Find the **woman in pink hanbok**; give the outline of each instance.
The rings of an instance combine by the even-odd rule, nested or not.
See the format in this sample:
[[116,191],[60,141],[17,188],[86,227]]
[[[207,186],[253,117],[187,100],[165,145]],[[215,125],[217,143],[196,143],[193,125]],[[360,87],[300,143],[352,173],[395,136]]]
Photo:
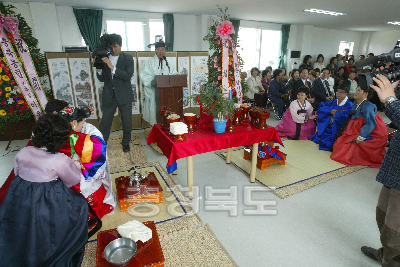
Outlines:
[[317,118],[317,115],[313,115],[313,108],[309,102],[306,99],[309,93],[309,89],[304,86],[297,89],[297,100],[292,101],[288,110],[284,113],[283,120],[275,127],[280,137],[285,137],[296,140],[303,139],[309,139],[311,135],[315,133],[316,128],[316,124],[314,123],[313,119]]

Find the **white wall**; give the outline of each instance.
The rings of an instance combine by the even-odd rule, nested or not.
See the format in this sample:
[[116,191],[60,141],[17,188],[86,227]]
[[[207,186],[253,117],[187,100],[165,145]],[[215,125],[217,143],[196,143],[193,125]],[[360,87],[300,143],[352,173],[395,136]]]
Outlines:
[[174,48],[173,46],[174,51],[200,51],[202,44],[199,40],[199,36],[201,36],[201,32],[199,32],[198,24],[198,20],[197,16],[192,15],[188,15],[174,14]]
[[39,47],[42,52],[57,52],[62,51],[62,44],[59,26],[55,4],[53,3],[29,2],[29,4],[32,16],[35,32],[36,37],[39,41]]
[[324,61],[325,65],[329,63],[330,58],[336,56],[341,41],[354,42],[353,54],[358,54],[360,45],[361,36],[361,32],[356,32],[339,30],[335,30],[315,27],[310,25],[305,25],[303,33],[299,38],[303,40],[301,49],[303,57],[308,54],[313,57],[312,63],[316,60],[317,55],[320,54],[324,55],[325,60]]
[[62,46],[82,46],[82,36],[77,23],[72,7],[62,6],[56,6],[56,11],[58,19],[60,33]]
[[377,55],[384,53],[387,53],[393,49],[396,43],[400,38],[400,30],[391,30],[393,31],[376,32],[372,32],[371,35],[369,47],[369,52],[371,52]]

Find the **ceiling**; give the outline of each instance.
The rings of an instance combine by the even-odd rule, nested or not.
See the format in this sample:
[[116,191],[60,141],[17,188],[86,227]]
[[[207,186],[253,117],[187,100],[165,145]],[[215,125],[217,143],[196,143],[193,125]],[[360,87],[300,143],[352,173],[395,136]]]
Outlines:
[[[284,24],[313,25],[317,27],[342,30],[361,31],[400,30],[400,26],[391,25],[385,24],[390,21],[400,21],[400,0],[394,0],[318,0],[280,0],[276,1],[256,0],[236,1],[238,0],[168,0],[164,1],[156,0],[119,0],[115,1],[105,0],[30,0],[30,2],[41,2],[54,3],[61,6],[70,6],[80,8],[111,9],[118,10],[128,10],[152,12],[194,15],[206,14],[207,15],[219,15],[218,5],[222,8],[228,7],[228,12],[231,18],[249,20],[280,23]],[[342,16],[334,16],[305,12],[302,10],[312,8],[345,13],[348,15]],[[11,2],[20,3],[26,3],[26,0],[11,0]]]

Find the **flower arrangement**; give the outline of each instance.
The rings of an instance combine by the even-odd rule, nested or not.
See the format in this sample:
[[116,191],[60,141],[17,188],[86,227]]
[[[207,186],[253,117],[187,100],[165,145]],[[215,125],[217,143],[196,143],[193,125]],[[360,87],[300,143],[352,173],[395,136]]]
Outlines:
[[[219,20],[214,20],[214,24],[209,28],[209,33],[202,39],[209,42],[209,50],[214,51],[212,55],[210,55],[208,62],[208,83],[218,88],[222,86],[223,73],[222,72],[222,53],[223,49],[222,45],[222,41],[228,39],[229,37],[233,40],[235,40],[234,34],[235,30],[232,24],[229,20],[229,16],[227,13],[227,8],[224,10],[218,7],[221,13],[221,16]],[[229,89],[233,89],[237,87],[235,85],[234,70],[234,63],[233,52],[230,45],[229,47],[228,52],[228,70],[227,70]],[[247,83],[243,80],[241,80],[242,96],[248,89]],[[243,66],[243,60],[238,54],[237,56],[238,63],[240,67]],[[232,96],[236,103],[236,92],[234,89],[232,92]],[[237,41],[236,43],[236,47],[240,47]]]
[[[26,121],[32,118],[33,115],[26,100],[25,100],[21,90],[18,86],[10,69],[10,67],[2,51],[0,49],[0,129],[4,128],[6,122],[13,122]],[[22,16],[14,11],[15,7],[11,5],[4,6],[0,4],[0,12],[6,16],[16,17],[20,23],[18,27],[20,35],[29,48],[29,50],[34,66],[39,77],[47,76],[47,67],[44,55],[40,51],[38,47],[38,40],[32,36],[32,30]],[[7,36],[10,40],[23,71],[26,72],[26,68],[23,64],[13,35],[5,30]],[[43,86],[42,87],[47,98],[52,95],[50,89]]]

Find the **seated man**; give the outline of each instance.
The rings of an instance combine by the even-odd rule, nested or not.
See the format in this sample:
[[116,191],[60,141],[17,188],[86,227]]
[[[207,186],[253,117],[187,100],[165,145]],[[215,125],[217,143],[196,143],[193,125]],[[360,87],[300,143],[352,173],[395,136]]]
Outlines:
[[333,100],[333,97],[328,84],[326,80],[329,76],[329,69],[325,68],[324,68],[318,78],[314,80],[313,84],[312,95],[315,99],[315,101],[313,104],[314,110],[317,110],[320,103]]
[[[300,75],[300,79],[298,79],[293,83],[291,91],[291,94],[293,98],[292,100],[296,100],[297,98],[297,89],[303,86],[307,87],[311,91],[312,86],[311,82],[307,80],[309,76],[309,70],[305,67],[299,69]],[[314,103],[315,99],[312,98],[310,92],[309,95],[307,99],[308,102],[312,104]]]
[[310,140],[311,140],[318,144],[320,150],[332,150],[333,144],[333,139],[338,130],[339,130],[351,112],[353,104],[348,98],[348,95],[350,87],[350,81],[346,80],[338,88],[336,93],[337,99],[321,103],[319,107],[317,112],[318,116],[317,123],[317,132],[311,136]]
[[278,120],[282,120],[284,109],[285,104],[288,105],[290,104],[288,92],[285,85],[283,78],[283,71],[280,69],[276,69],[273,71],[273,75],[274,79],[273,79],[270,84],[269,99],[274,103],[278,104],[278,115],[276,119]]

